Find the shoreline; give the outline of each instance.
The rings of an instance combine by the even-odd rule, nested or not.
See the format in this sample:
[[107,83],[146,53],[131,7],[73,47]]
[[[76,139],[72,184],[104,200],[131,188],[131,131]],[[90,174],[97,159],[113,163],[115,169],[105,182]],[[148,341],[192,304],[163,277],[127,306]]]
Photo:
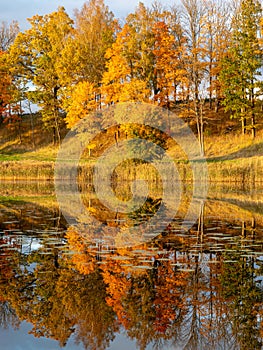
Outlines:
[[[208,171],[208,183],[254,184],[263,184],[263,156],[253,156],[255,157],[228,159],[208,158],[206,162]],[[0,181],[54,181],[54,177],[55,161],[41,161],[29,160],[6,160],[1,162],[0,173]],[[151,181],[158,181],[156,174],[152,166],[143,164],[138,166],[133,166],[131,172],[131,168],[119,169],[118,172],[119,179],[122,181],[131,181],[141,177]],[[189,163],[181,162],[176,162],[175,165],[180,176],[180,181],[193,182],[191,168]],[[93,172],[93,166],[85,164],[80,166],[79,176],[81,181],[90,182]],[[65,179],[69,179],[65,171]],[[170,180],[168,174],[168,180]]]

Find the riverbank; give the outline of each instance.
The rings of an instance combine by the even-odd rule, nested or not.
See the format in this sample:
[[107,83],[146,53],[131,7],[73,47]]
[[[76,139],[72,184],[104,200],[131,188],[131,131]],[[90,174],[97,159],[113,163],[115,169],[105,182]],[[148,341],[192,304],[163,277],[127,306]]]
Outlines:
[[[217,183],[255,184],[263,182],[263,156],[254,156],[254,157],[231,159],[207,159],[208,179],[209,183]],[[23,160],[8,160],[1,161],[0,174],[0,180],[10,180],[14,181],[21,180],[28,181],[37,180],[54,181],[54,175],[55,161],[41,161],[27,159]],[[141,177],[150,181],[158,181],[157,175],[152,166],[145,164],[140,165],[133,165],[129,168],[123,169],[122,174],[116,175],[116,180],[118,179],[122,181],[127,180],[131,181]],[[192,182],[192,173],[190,164],[183,162],[177,162],[176,167],[180,175],[180,181]],[[92,164],[79,167],[80,180],[85,181],[89,181],[92,179],[93,166]],[[169,174],[166,174],[166,178],[169,182]],[[65,179],[67,178],[65,174]]]
[[[226,116],[222,114],[218,114],[215,119],[210,120],[205,130],[205,150],[206,162],[208,170],[208,181],[211,183],[216,183],[255,184],[263,182],[263,130],[259,124],[257,131],[257,137],[253,140],[250,135],[241,135],[240,132],[233,122],[229,122]],[[3,125],[0,126],[0,179],[13,181],[22,180],[30,181],[34,180],[43,181],[53,181],[54,177],[54,172],[58,146],[54,146],[52,142],[52,133],[44,129],[40,119],[36,115],[34,121],[34,133],[32,136],[31,124],[26,116],[18,129],[17,125],[10,129]],[[152,166],[145,164],[128,165],[128,167],[124,166],[119,171],[118,177],[122,180],[133,180],[142,176],[143,178],[156,181],[158,177]],[[193,177],[190,164],[187,162],[187,158],[180,158],[180,151],[175,144],[171,152],[175,159],[176,166],[180,175],[180,180],[190,182]],[[97,158],[92,154],[86,161],[84,165],[82,164],[79,171],[81,181],[90,181],[93,173],[93,166]],[[67,131],[66,129],[61,133],[65,135]]]
[[24,160],[15,161],[2,161],[0,171],[0,180],[5,180],[20,181],[18,180],[29,181],[36,180],[43,181],[41,180],[49,181],[53,181],[54,175],[54,168],[55,162],[46,161]]

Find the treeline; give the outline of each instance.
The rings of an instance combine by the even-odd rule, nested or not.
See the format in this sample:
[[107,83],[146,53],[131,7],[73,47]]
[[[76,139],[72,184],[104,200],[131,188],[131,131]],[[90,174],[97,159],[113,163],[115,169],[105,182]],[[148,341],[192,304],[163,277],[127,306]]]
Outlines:
[[102,0],[90,0],[79,10],[75,11],[74,19],[70,18],[63,7],[59,7],[57,11],[43,16],[36,15],[29,20],[30,28],[20,33],[16,22],[10,25],[3,23],[0,29],[1,64],[0,69],[0,113],[3,120],[11,122],[21,117],[23,108],[31,111],[32,104],[38,104],[45,125],[54,131],[58,142],[60,142],[60,129],[64,122],[70,128],[80,119],[105,106],[126,101],[140,101],[154,103],[169,109],[179,108],[182,117],[195,118],[201,149],[203,145],[204,119],[204,102],[208,101],[209,108],[217,111],[220,105],[242,124],[242,133],[249,131],[255,136],[257,116],[262,112],[263,87],[261,75],[263,52],[263,43],[261,37],[263,30],[262,6],[259,0],[182,0],[180,5],[167,8],[157,2],[148,8],[141,2],[133,13],[129,14],[124,21],[118,20]]

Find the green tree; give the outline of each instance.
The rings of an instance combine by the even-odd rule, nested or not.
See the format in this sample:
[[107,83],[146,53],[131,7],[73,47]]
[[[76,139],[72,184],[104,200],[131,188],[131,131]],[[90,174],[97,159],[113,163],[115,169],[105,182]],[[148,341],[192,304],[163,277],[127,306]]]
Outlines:
[[262,51],[259,40],[258,35],[260,28],[260,20],[262,9],[260,2],[257,0],[242,0],[234,18],[233,31],[229,50],[222,62],[222,66],[220,75],[220,79],[223,87],[224,99],[223,103],[226,111],[231,111],[231,116],[242,121],[242,133],[245,134],[247,129],[246,121],[249,116],[251,124],[252,137],[255,137],[256,132],[255,125],[255,118],[257,114],[257,105],[256,103],[258,95],[262,94],[262,83],[260,80],[260,69],[262,65]]

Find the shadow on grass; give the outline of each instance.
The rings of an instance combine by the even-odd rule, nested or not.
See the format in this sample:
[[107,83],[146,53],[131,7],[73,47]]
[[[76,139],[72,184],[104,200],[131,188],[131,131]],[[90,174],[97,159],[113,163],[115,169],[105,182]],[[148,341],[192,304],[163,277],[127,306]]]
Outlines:
[[263,156],[263,140],[262,142],[256,143],[238,150],[238,151],[230,153],[230,154],[223,156],[212,157],[208,157],[207,160],[209,162],[218,162],[228,160],[232,160],[241,158],[245,158],[258,157]]

